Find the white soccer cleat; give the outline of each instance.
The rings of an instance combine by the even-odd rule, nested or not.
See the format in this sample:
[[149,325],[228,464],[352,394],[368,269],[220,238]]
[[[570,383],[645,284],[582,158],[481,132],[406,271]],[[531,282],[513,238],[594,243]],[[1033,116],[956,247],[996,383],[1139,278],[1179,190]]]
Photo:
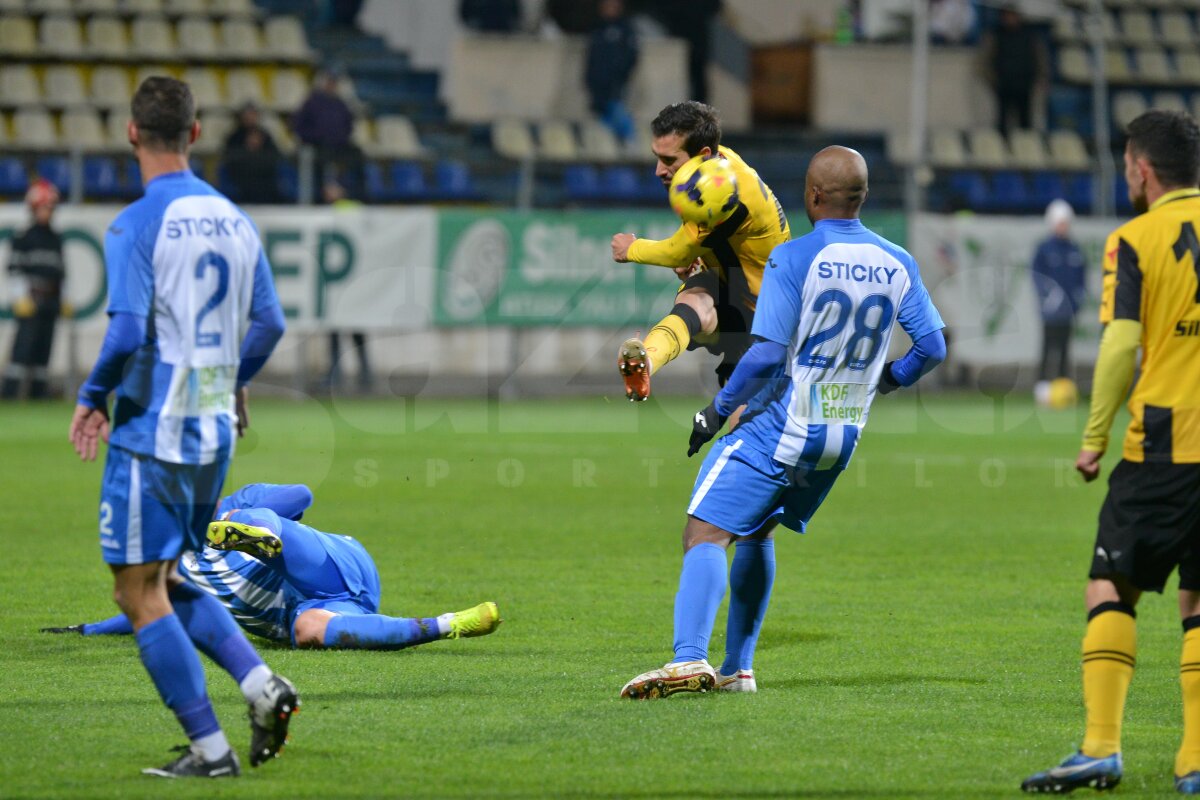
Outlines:
[[714,690],[716,683],[716,673],[706,660],[669,663],[662,668],[643,673],[627,683],[621,690],[620,697],[640,700],[647,699],[664,698],[676,693],[702,693]]
[[716,689],[723,692],[740,692],[755,693],[757,690],[755,678],[752,670],[740,670],[729,676],[718,671],[716,677]]

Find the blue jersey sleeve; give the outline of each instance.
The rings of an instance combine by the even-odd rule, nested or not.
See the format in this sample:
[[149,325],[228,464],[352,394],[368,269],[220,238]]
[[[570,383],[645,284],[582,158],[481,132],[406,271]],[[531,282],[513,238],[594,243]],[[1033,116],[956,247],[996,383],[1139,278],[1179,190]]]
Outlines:
[[148,318],[151,313],[153,298],[153,269],[152,260],[154,243],[157,237],[157,225],[147,224],[148,220],[139,219],[134,206],[117,216],[106,232],[104,249],[109,298],[108,314],[123,312]]
[[237,379],[239,387],[247,384],[266,362],[286,329],[282,308],[277,297],[269,264],[264,253],[261,251],[255,272],[250,317],[250,326],[242,342],[240,354],[240,364]]
[[279,516],[272,510],[265,508],[255,508],[251,509],[242,509],[235,512],[228,517],[231,521],[265,528],[278,536],[282,533],[282,522]]
[[752,334],[762,339],[784,345],[789,345],[799,326],[803,285],[807,272],[807,263],[801,264],[790,256],[790,251],[784,251],[788,243],[774,249],[763,272],[763,280],[756,306],[752,330]]
[[898,317],[899,324],[914,342],[935,331],[943,329],[945,325],[922,282],[915,262],[912,262],[910,272],[911,287],[901,302]]

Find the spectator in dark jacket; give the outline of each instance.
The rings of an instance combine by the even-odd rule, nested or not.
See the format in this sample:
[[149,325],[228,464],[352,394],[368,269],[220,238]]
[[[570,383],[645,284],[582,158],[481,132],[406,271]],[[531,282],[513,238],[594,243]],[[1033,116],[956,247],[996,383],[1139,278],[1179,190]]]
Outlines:
[[626,88],[638,59],[638,44],[633,26],[625,12],[623,0],[601,0],[599,7],[600,23],[590,36],[587,52],[585,82],[591,98],[591,108],[619,139],[626,142],[634,134],[634,124],[623,98]]
[[351,140],[354,123],[353,113],[346,102],[338,94],[338,73],[327,69],[319,73],[312,91],[294,116],[293,129],[300,141],[314,149],[314,162],[313,187],[322,187],[331,181],[339,182],[353,199],[361,196],[362,154]]
[[984,36],[981,48],[984,74],[995,91],[998,105],[998,127],[1006,136],[1015,121],[1015,127],[1029,130],[1032,126],[1033,97],[1037,88],[1047,82],[1049,56],[1042,34],[1024,21],[1019,12],[1012,6],[1001,10],[998,26]]
[[226,179],[231,189],[234,201],[247,204],[276,204],[284,201],[278,186],[278,169],[281,155],[277,145],[270,133],[261,126],[258,108],[252,103],[246,103],[238,113],[238,124],[226,139],[222,163]]
[[1073,209],[1065,200],[1057,199],[1048,206],[1045,217],[1052,234],[1037,247],[1032,266],[1032,276],[1043,325],[1042,351],[1039,372],[1039,384],[1046,384],[1053,379],[1070,376],[1071,368],[1069,357],[1070,342],[1076,316],[1085,298],[1085,258],[1080,246],[1070,237],[1070,228],[1074,215]]
[[521,13],[519,0],[460,0],[459,11],[463,23],[469,28],[482,32],[509,33],[517,31],[520,27]]

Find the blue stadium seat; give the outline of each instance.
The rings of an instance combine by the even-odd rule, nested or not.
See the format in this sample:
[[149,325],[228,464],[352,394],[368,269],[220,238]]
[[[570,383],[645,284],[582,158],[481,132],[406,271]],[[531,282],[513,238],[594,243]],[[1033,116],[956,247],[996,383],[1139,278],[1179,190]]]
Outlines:
[[384,172],[379,162],[370,161],[364,164],[364,175],[366,199],[372,202],[387,201],[390,197],[390,190],[386,182]]
[[1114,208],[1119,215],[1127,215],[1132,213],[1132,205],[1129,200],[1128,193],[1128,185],[1122,173],[1118,172],[1115,183],[1114,190]]
[[427,193],[424,174],[420,165],[410,162],[397,161],[393,164],[391,172],[392,182],[391,199],[413,200],[425,197]]
[[1006,171],[995,173],[992,178],[991,191],[985,208],[1010,212],[1022,212],[1030,209],[1030,200],[1024,177],[1020,173]]
[[568,166],[564,169],[562,186],[565,202],[585,202],[595,199],[598,195],[600,190],[599,177],[595,168],[590,165],[577,164]]
[[299,196],[299,176],[297,166],[287,161],[280,161],[277,170],[277,187],[285,202],[297,204]]
[[445,198],[452,199],[470,199],[478,196],[469,168],[465,163],[451,160],[445,160],[438,163],[435,168],[435,177],[438,194]]
[[1031,182],[1031,203],[1035,204],[1042,209],[1054,200],[1066,197],[1066,189],[1062,178],[1058,173],[1050,172],[1038,172],[1033,174]]
[[139,197],[143,194],[144,188],[142,184],[140,167],[135,158],[128,158],[125,163],[124,179],[121,184],[121,196],[127,199],[131,199]]
[[97,199],[109,199],[121,196],[121,189],[116,160],[106,157],[93,156],[85,159],[83,166],[83,179],[84,193],[86,197]]
[[661,180],[655,175],[653,170],[642,170],[642,178],[640,183],[642,200],[649,203],[665,203],[667,200],[667,191],[663,186]]
[[2,157],[0,161],[0,194],[7,195],[24,195],[28,187],[29,181],[25,166],[21,158],[11,157]]
[[35,167],[38,176],[47,180],[54,184],[61,194],[65,194],[69,192],[71,180],[71,172],[69,160],[62,156],[43,156],[37,160]]
[[1066,188],[1066,198],[1073,207],[1077,213],[1087,213],[1091,211],[1093,203],[1092,192],[1092,178],[1088,173],[1074,174],[1069,178]]
[[986,181],[981,173],[972,171],[953,172],[948,178],[949,194],[948,202],[952,209],[983,209],[988,205],[989,191]]
[[616,166],[607,168],[602,174],[601,181],[600,194],[604,199],[614,201],[635,201],[641,198],[642,194],[636,171],[632,167]]

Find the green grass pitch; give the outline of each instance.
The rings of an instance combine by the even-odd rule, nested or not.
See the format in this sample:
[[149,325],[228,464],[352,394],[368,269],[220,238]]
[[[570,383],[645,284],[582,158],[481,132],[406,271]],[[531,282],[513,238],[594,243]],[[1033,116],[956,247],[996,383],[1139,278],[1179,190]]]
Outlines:
[[[430,615],[496,599],[506,622],[494,636],[387,653],[300,652],[258,641],[269,664],[296,681],[304,702],[283,757],[234,781],[164,783],[139,775],[139,768],[164,764],[183,737],[141,667],[130,638],[52,637],[36,628],[102,618],[114,611],[95,533],[100,466],[79,464],[66,441],[68,405],[0,407],[2,550],[0,557],[0,797],[140,798],[457,797],[1015,797],[1020,779],[1069,753],[1082,737],[1078,650],[1083,630],[1082,591],[1103,485],[1082,486],[1070,471],[1085,411],[1039,412],[1024,400],[906,395],[879,400],[858,453],[804,537],[780,531],[778,576],[756,659],[759,694],[687,696],[640,704],[616,697],[625,680],[668,659],[684,509],[700,459],[685,459],[689,417],[702,401],[671,400],[635,406],[610,398],[496,404],[439,400],[254,402],[252,431],[236,458],[229,483],[306,481],[317,492],[312,525],[361,537],[375,556],[383,578],[383,612]],[[1172,593],[1142,601],[1138,668],[1127,709],[1123,796],[1167,796],[1180,726],[1177,613]],[[210,690],[223,725],[243,755],[248,737],[243,705],[232,681],[206,661]],[[723,652],[724,610],[714,632],[713,661]]]

